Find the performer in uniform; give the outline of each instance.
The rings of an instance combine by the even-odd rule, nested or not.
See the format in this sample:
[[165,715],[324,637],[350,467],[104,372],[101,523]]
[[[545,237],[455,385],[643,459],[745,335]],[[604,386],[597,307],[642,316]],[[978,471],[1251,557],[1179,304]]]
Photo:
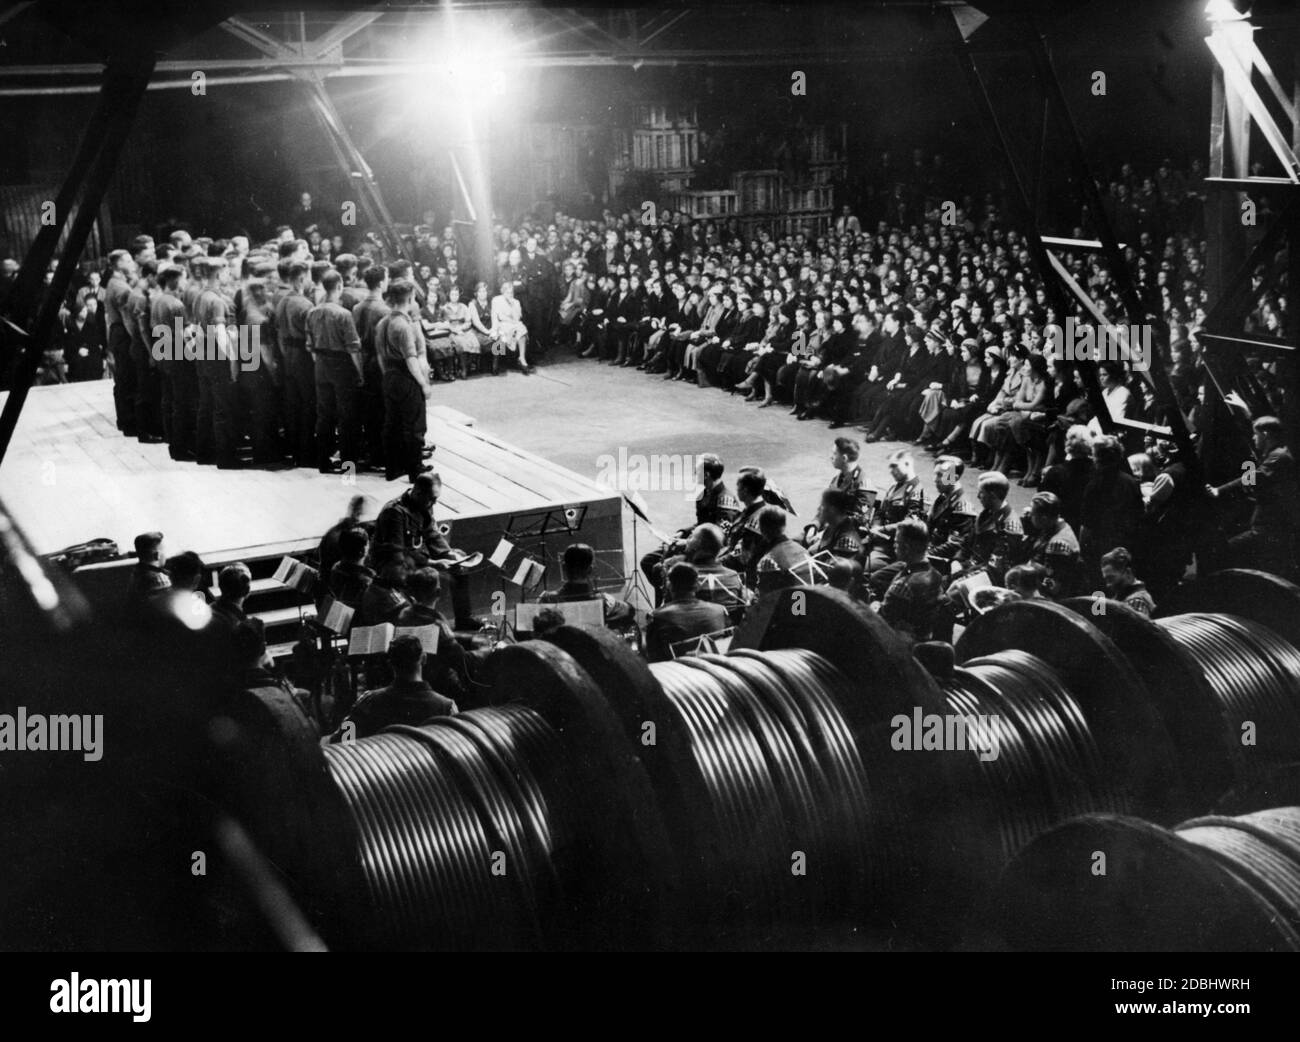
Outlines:
[[417,476],[431,469],[422,463],[423,442],[427,427],[425,403],[432,393],[419,351],[416,324],[409,313],[414,287],[410,280],[400,279],[390,285],[391,312],[380,321],[375,334],[377,354],[383,371],[385,419],[384,437],[386,478],[391,481],[405,474],[414,482]]

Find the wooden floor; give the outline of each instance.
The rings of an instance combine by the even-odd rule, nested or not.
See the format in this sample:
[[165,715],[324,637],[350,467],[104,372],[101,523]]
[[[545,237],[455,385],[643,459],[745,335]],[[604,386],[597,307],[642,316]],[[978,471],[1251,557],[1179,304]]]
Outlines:
[[[136,533],[162,529],[169,553],[190,548],[204,555],[320,535],[343,514],[352,494],[367,497],[367,518],[408,485],[404,480],[388,482],[376,474],[326,476],[309,469],[228,471],[171,460],[166,444],[146,445],[122,436],[115,427],[110,381],[33,388],[26,403],[12,444],[0,468],[0,495],[40,554],[94,538],[109,537],[127,552]],[[433,460],[444,483],[436,514],[439,521],[460,521],[610,499],[611,493],[585,477],[459,421],[468,418],[444,406],[429,409],[429,437],[438,447]]]

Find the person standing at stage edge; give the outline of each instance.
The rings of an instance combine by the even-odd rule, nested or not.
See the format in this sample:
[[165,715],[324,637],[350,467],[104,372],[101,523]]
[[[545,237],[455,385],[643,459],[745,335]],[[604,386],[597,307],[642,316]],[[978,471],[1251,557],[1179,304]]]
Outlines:
[[131,340],[126,323],[126,312],[131,292],[131,282],[135,265],[128,250],[118,249],[109,254],[110,275],[105,292],[105,317],[107,329],[107,349],[113,375],[113,394],[117,427],[127,437],[136,437],[135,403],[136,385],[134,366],[130,351]]
[[[349,463],[354,473],[361,464],[361,393],[364,376],[361,343],[350,311],[340,304],[343,285],[342,275],[337,271],[329,271],[321,278],[326,300],[309,312],[306,319],[307,347],[314,361],[317,410],[315,431],[318,469],[323,473],[341,473]],[[332,462],[337,430],[341,462]]]
[[131,339],[130,351],[136,384],[135,399],[135,416],[138,440],[143,443],[159,443],[165,440],[166,423],[162,413],[162,386],[159,364],[151,355],[152,338],[149,323],[152,298],[156,292],[156,276],[158,265],[155,260],[146,260],[138,266],[138,277],[128,298],[125,312],[126,326]]
[[384,454],[383,431],[384,415],[383,378],[376,352],[375,333],[380,322],[390,311],[385,299],[388,289],[387,269],[379,264],[365,270],[363,278],[368,291],[367,296],[352,309],[353,321],[360,339],[363,361],[362,419],[367,452],[371,469],[383,469]]
[[199,362],[199,409],[197,421],[197,461],[202,464],[215,462],[219,469],[236,469],[240,465],[237,456],[239,358],[237,344],[232,342],[239,334],[233,322],[232,302],[224,292],[222,282],[228,266],[223,258],[209,257],[205,268],[204,287],[195,305]]
[[414,284],[405,278],[391,282],[389,294],[392,311],[379,322],[375,335],[378,358],[383,371],[385,419],[384,434],[386,479],[392,481],[405,474],[413,481],[421,473],[433,469],[422,464],[423,443],[427,427],[425,403],[433,391],[423,368],[415,326],[409,313]]
[[316,405],[314,364],[307,350],[306,319],[314,304],[306,293],[311,284],[309,266],[300,259],[287,264],[286,272],[288,291],[276,306],[276,327],[282,358],[286,433],[295,466],[317,466],[315,448]]
[[185,327],[184,306],[179,296],[186,276],[182,268],[167,265],[158,272],[158,293],[153,295],[150,310],[150,330],[155,334],[150,343],[165,343],[171,348],[159,363],[165,388],[164,401],[170,412],[168,424],[169,448],[171,459],[182,460],[195,460],[195,434],[198,403],[197,362],[184,358],[184,335],[177,336],[177,330]]

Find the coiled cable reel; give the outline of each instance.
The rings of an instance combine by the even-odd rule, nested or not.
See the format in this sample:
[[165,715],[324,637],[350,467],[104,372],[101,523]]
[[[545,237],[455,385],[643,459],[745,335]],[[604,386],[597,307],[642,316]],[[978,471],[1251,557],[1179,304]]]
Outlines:
[[1095,815],[1073,819],[1041,834],[1015,857],[1001,878],[992,901],[989,927],[1011,949],[1037,951],[1180,951],[1185,952],[1300,951],[1300,808],[1275,808],[1237,818],[1196,818],[1171,830],[1133,818]]

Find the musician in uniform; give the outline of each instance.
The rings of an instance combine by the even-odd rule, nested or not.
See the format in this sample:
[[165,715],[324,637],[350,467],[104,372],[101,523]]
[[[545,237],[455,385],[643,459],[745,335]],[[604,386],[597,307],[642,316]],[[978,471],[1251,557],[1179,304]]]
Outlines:
[[722,563],[734,568],[740,563],[740,547],[743,534],[746,530],[757,533],[756,522],[757,514],[768,502],[765,496],[766,477],[761,469],[753,468],[740,473],[736,480],[736,493],[742,508],[741,513],[724,529],[725,543],[721,557]]
[[631,605],[610,595],[596,591],[592,577],[595,560],[595,552],[591,546],[583,543],[576,543],[566,547],[562,557],[562,568],[564,580],[558,590],[544,592],[538,599],[538,603],[562,603],[593,600],[602,601],[604,620],[606,627],[619,630],[629,628],[635,621],[635,612]]
[[899,633],[912,643],[931,639],[943,592],[943,579],[928,559],[929,533],[924,522],[914,519],[905,519],[894,528],[895,552],[899,567],[880,601],[879,614]]
[[1040,492],[1033,497],[1025,518],[1030,523],[1025,527],[1027,536],[1018,555],[1030,562],[1043,566],[1047,574],[1044,586],[1046,593],[1056,599],[1074,596],[1085,592],[1083,563],[1078,539],[1070,525],[1061,516],[1061,502],[1054,493]]
[[813,557],[827,552],[835,557],[854,558],[861,552],[862,546],[857,519],[853,512],[856,502],[851,493],[832,488],[823,491],[816,519],[821,527],[814,531],[812,525],[805,543]]
[[719,632],[727,627],[727,614],[722,606],[699,597],[699,572],[690,564],[679,560],[668,572],[669,597],[663,606],[652,614],[646,629],[647,657],[651,663],[672,660],[672,645],[691,638]]
[[980,474],[977,496],[981,509],[954,560],[966,570],[986,566],[995,584],[999,584],[1023,537],[1023,528],[1006,499],[1010,489],[1010,482],[1001,472],[991,471]]
[[686,541],[682,554],[667,558],[658,571],[662,581],[677,563],[688,563],[693,567],[700,580],[698,595],[700,599],[717,603],[730,610],[740,608],[748,603],[748,593],[738,572],[717,560],[724,546],[724,532],[719,526],[709,524],[697,526]]
[[943,456],[936,459],[934,466],[934,481],[936,495],[931,505],[927,521],[930,545],[929,554],[931,558],[953,559],[959,551],[964,538],[973,523],[975,512],[967,501],[961,487],[961,478],[964,472],[964,462],[957,456]]
[[384,506],[376,519],[371,548],[371,564],[399,550],[418,568],[430,565],[439,569],[450,586],[456,630],[478,630],[483,624],[471,614],[468,583],[461,565],[467,555],[453,548],[434,522],[433,510],[441,491],[441,481],[436,473],[421,473],[415,477],[410,488]]
[[679,530],[675,541],[645,555],[640,562],[641,570],[656,590],[661,585],[659,574],[665,557],[682,552],[684,541],[691,533],[694,527],[705,524],[714,524],[726,531],[741,513],[741,503],[730,493],[722,479],[725,467],[719,456],[706,453],[699,457],[700,476],[702,480],[702,487],[695,500],[696,526]]
[[925,494],[919,478],[915,473],[915,465],[911,453],[905,450],[897,450],[888,457],[889,470],[893,483],[878,503],[865,550],[864,570],[869,574],[893,562],[893,526],[908,518],[923,519],[926,513]]
[[850,494],[854,501],[851,513],[860,521],[866,514],[872,491],[864,487],[860,463],[860,445],[856,439],[845,437],[836,437],[830,462],[837,473],[828,488]]
[[1134,573],[1131,554],[1125,547],[1116,547],[1101,557],[1101,574],[1105,585],[1107,597],[1120,602],[1131,609],[1147,617],[1154,615],[1156,603],[1144,583],[1137,579]]
[[760,596],[791,587],[810,584],[812,577],[811,559],[807,549],[786,534],[787,512],[778,506],[767,505],[758,513],[757,522],[762,541],[757,551],[758,557],[755,569],[757,591]]

